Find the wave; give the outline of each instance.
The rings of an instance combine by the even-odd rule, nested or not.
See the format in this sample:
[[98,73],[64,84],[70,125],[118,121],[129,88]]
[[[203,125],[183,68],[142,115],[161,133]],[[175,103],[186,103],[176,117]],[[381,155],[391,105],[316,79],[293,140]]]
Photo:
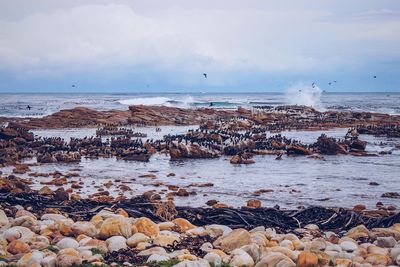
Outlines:
[[163,105],[170,106],[171,104],[170,102],[175,100],[167,97],[140,97],[142,98],[138,98],[126,99],[118,100],[119,103],[123,105]]

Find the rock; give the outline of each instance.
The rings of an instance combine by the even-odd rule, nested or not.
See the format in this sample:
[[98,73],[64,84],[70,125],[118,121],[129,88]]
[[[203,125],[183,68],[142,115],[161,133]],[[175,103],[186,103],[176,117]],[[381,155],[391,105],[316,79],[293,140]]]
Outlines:
[[42,267],[55,267],[56,265],[56,256],[52,255],[48,256],[47,256],[42,259],[41,263]]
[[175,227],[175,223],[171,222],[160,222],[162,223],[158,223],[159,229],[161,231],[166,230],[170,231],[171,230]]
[[74,239],[69,237],[67,237],[62,239],[55,245],[61,249],[71,248],[76,249],[79,247],[79,243]]
[[252,200],[248,200],[247,203],[247,207],[252,208],[261,208],[261,201],[254,199],[250,199]]
[[147,260],[147,262],[156,262],[165,261],[169,260],[169,257],[166,255],[152,254]]
[[130,217],[129,216],[129,215],[124,209],[120,208],[118,208],[115,213],[121,215],[126,218]]
[[392,236],[393,237],[398,241],[400,240],[400,231],[394,230],[396,229],[386,228],[373,228],[370,232],[370,236],[372,239],[376,239],[379,237],[388,237]]
[[300,267],[318,267],[318,258],[316,254],[304,251],[300,253],[297,260],[297,266]]
[[231,157],[230,162],[232,164],[252,164],[256,162],[252,160],[244,157],[240,155],[235,155]]
[[362,204],[359,204],[353,207],[354,212],[355,211],[360,212],[366,209],[366,206]]
[[127,239],[127,244],[129,247],[133,247],[133,248],[137,246],[140,242],[147,242],[151,239],[148,236],[142,233],[135,233],[135,234]]
[[286,149],[288,155],[311,155],[312,153],[313,152],[304,146],[298,145],[291,145],[287,147],[287,151]]
[[63,215],[54,213],[48,213],[46,214],[45,214],[41,216],[41,220],[51,220],[56,222],[59,221],[63,221],[68,219]]
[[169,148],[169,151],[171,159],[190,158],[215,158],[220,156],[220,153],[206,148],[201,146],[197,144],[193,144],[187,145],[180,143]]
[[153,243],[154,245],[164,247],[171,246],[176,243],[178,243],[180,242],[180,238],[177,236],[172,234],[170,235],[159,235],[153,239]]
[[95,239],[91,239],[85,242],[84,241],[84,246],[97,248],[98,249],[101,251],[106,252],[108,251],[108,247],[106,242],[102,240]]
[[42,266],[41,263],[43,259],[43,253],[38,251],[34,251],[34,252],[26,254],[21,258],[19,259],[17,263],[17,267],[40,267]]
[[231,253],[231,259],[229,262],[231,265],[236,266],[254,266],[254,261],[252,257],[247,253],[241,249],[234,249]]
[[187,220],[182,218],[177,218],[172,221],[175,225],[177,229],[176,230],[183,233],[184,232],[186,232],[188,230],[196,228],[196,227]]
[[103,239],[106,239],[113,236],[123,236],[127,238],[129,238],[132,234],[132,230],[131,225],[126,219],[122,218],[107,218],[101,225],[99,233],[99,237]]
[[56,266],[58,267],[71,266],[75,265],[79,265],[82,263],[82,259],[78,251],[74,249],[70,248],[68,248],[60,251],[58,253],[56,260]]
[[194,260],[196,261],[190,260],[185,260],[173,266],[174,267],[210,267],[209,263],[205,260],[204,259],[200,259],[198,260]]
[[55,191],[54,192],[54,197],[56,200],[63,201],[69,200],[69,196],[68,192],[65,191],[64,188],[59,188]]
[[90,222],[80,222],[78,221],[73,224],[71,228],[72,230],[72,234],[76,236],[83,234],[84,235],[91,237],[93,237],[97,235],[97,230],[95,226]]
[[331,137],[327,137],[325,134],[321,134],[321,135],[317,140],[317,141],[313,146],[317,148],[320,153],[324,155],[328,155],[347,154],[348,152],[345,144],[343,144],[339,143],[336,139]]
[[185,189],[181,188],[180,187],[176,193],[176,195],[181,197],[185,197],[189,196],[189,192]]
[[25,227],[21,226],[15,226],[13,227],[8,229],[3,233],[4,238],[10,242],[17,239],[23,241],[28,241],[34,238],[36,234],[29,229]]
[[350,267],[354,264],[353,263],[351,259],[341,258],[336,258],[335,261],[335,266],[346,267]]
[[161,247],[152,247],[152,248],[142,251],[137,254],[139,256],[148,256],[154,254],[163,255],[167,255],[167,253],[165,249]]
[[388,266],[391,261],[391,260],[388,256],[379,254],[369,254],[365,259],[365,261],[375,266]]
[[8,252],[15,255],[16,254],[25,254],[30,252],[31,250],[28,244],[27,244],[22,241],[18,240],[14,240],[8,245],[7,250]]
[[121,249],[125,249],[127,248],[127,244],[126,243],[127,239],[125,237],[121,236],[112,236],[106,240],[107,246],[108,244],[108,249],[110,252],[117,251]]
[[295,267],[296,265],[290,258],[282,254],[276,253],[272,253],[268,255],[267,255],[260,260],[255,266],[256,267],[276,267],[280,266],[291,267]]
[[369,236],[369,231],[364,225],[360,225],[358,226],[353,228],[349,230],[346,234],[346,236],[351,238],[353,239],[364,238],[368,238]]
[[390,255],[393,261],[395,262],[396,260],[400,255],[400,247],[394,247],[396,248],[392,248],[390,252]]
[[354,242],[350,241],[344,241],[340,243],[340,247],[345,251],[351,252],[356,250],[358,246]]
[[377,246],[385,248],[393,248],[397,243],[396,239],[393,238],[395,237],[390,236],[388,237],[378,237],[377,240]]
[[54,194],[54,191],[47,186],[45,186],[41,188],[38,193],[41,195],[50,196]]
[[9,220],[4,211],[0,209],[0,228],[5,225],[9,224]]
[[145,217],[141,217],[134,222],[134,224],[139,232],[151,237],[157,236],[159,233],[159,229],[158,225],[149,219]]
[[400,194],[396,192],[387,192],[383,194],[380,196],[384,198],[389,198],[400,199]]
[[240,228],[234,230],[225,236],[220,237],[214,242],[214,246],[223,248],[221,249],[228,252],[229,252],[237,248],[239,248],[250,243],[251,241],[251,237],[248,231],[244,229]]
[[220,266],[222,263],[222,258],[217,254],[213,252],[210,252],[208,253],[202,258],[214,266]]
[[40,226],[37,220],[37,219],[34,218],[29,216],[23,216],[16,218],[11,222],[11,226],[22,226],[27,228],[34,232],[39,232],[40,230]]

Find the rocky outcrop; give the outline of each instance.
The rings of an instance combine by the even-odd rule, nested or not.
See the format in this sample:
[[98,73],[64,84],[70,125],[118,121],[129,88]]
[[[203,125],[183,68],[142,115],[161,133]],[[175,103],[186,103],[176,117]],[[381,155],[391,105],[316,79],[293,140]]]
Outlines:
[[322,134],[314,145],[320,154],[327,155],[347,154],[348,152],[348,148],[346,144],[342,144],[337,141],[336,139],[329,137],[328,137],[324,134]]
[[171,158],[171,159],[190,158],[215,158],[220,156],[220,153],[201,146],[194,144],[187,145],[183,144],[178,144],[170,147],[169,151]]

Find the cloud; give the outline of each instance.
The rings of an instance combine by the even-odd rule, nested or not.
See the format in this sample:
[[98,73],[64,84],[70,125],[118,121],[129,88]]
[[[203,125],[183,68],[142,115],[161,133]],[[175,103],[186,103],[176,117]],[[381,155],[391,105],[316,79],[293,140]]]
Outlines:
[[[83,4],[66,6],[59,9],[55,7],[27,13],[22,17],[0,20],[0,70],[17,73],[21,75],[44,76],[76,72],[114,70],[128,74],[139,69],[150,69],[161,72],[172,72],[197,73],[205,70],[226,73],[221,77],[229,77],[229,73],[294,73],[298,74],[323,73],[345,68],[354,70],[377,58],[400,58],[400,18],[397,11],[386,8],[367,8],[344,15],[328,5],[324,8],[310,8],[305,5],[295,5],[285,8],[269,0],[268,4],[242,7],[236,0],[230,9],[220,6],[177,5],[160,9],[143,8],[143,2],[138,9],[124,0],[112,5],[109,1],[87,1]],[[222,78],[217,83],[225,83]]]

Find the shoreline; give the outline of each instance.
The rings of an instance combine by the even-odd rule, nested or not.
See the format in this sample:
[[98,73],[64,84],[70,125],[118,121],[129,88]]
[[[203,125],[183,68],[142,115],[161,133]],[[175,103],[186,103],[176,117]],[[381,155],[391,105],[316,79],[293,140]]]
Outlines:
[[[148,162],[153,155],[165,154],[170,161],[228,158],[223,164],[235,166],[252,166],[259,155],[268,155],[279,165],[282,159],[302,159],[323,161],[325,157],[385,157],[400,148],[397,141],[390,145],[391,150],[372,153],[365,148],[369,144],[359,134],[397,139],[400,135],[400,116],[360,112],[319,112],[311,108],[296,106],[269,108],[227,110],[170,108],[164,107],[132,106],[126,111],[96,111],[84,108],[64,110],[43,118],[33,118],[28,120],[10,119],[7,127],[0,128],[1,164],[10,168],[11,173],[0,173],[0,265],[57,267],[62,266],[144,266],[157,267],[174,266],[178,267],[191,266],[257,266],[368,266],[400,264],[400,214],[396,206],[377,203],[376,209],[369,209],[361,204],[355,204],[353,209],[336,207],[309,206],[296,209],[282,209],[278,206],[263,208],[258,197],[271,190],[260,188],[254,192],[245,207],[233,208],[221,201],[211,199],[206,203],[209,207],[175,206],[174,197],[190,197],[194,191],[190,187],[211,188],[215,185],[205,180],[200,183],[190,180],[191,184],[184,187],[158,180],[158,169],[148,169],[137,177],[154,181],[155,188],[166,188],[128,197],[123,193],[132,190],[131,186],[136,184],[136,176],[130,185],[123,179],[86,183],[80,168],[71,167],[83,159],[114,158],[129,162]],[[87,126],[98,127],[94,136],[67,140],[60,137],[36,137],[27,129],[63,129]],[[349,128],[345,136],[335,138],[322,134],[309,144],[277,133],[285,131],[325,131],[334,128]],[[137,126],[151,126],[162,135],[160,125],[199,125],[180,134],[173,132],[154,140],[145,133],[135,131]],[[59,163],[69,166],[67,171],[40,172],[40,167]],[[40,176],[46,178],[38,190],[31,189]],[[87,197],[82,197],[81,193],[84,187],[93,187],[93,192]],[[393,199],[400,198],[398,192],[388,192],[381,195]],[[177,174],[170,172],[160,174],[171,180]],[[33,163],[25,164],[24,159],[33,159]],[[298,192],[295,188],[290,188],[289,194]]]
[[51,198],[41,196],[36,193],[24,193],[15,195],[0,194],[0,235],[2,256],[0,262],[3,266],[82,266],[149,266],[153,267],[218,266],[286,266],[290,267],[323,266],[384,266],[400,263],[400,213],[387,217],[374,217],[364,216],[356,211],[313,207],[299,211],[282,211],[275,209],[252,208],[244,209],[214,208],[206,210],[176,207],[172,204],[152,201],[144,196],[117,203],[102,203],[82,200],[69,202],[56,202]]
[[[80,128],[81,127],[97,127],[107,125],[119,126],[138,125],[158,126],[167,125],[188,125],[201,124],[211,120],[221,119],[226,120],[234,118],[242,118],[258,124],[266,125],[284,120],[284,123],[279,124],[279,130],[286,129],[296,129],[300,130],[311,129],[328,129],[338,127],[353,127],[359,124],[363,124],[381,125],[385,124],[400,125],[400,115],[392,115],[383,113],[373,112],[328,111],[320,112],[312,108],[304,106],[280,106],[274,107],[262,106],[251,109],[244,108],[230,109],[202,108],[183,108],[160,106],[150,106],[138,105],[136,106],[129,106],[128,110],[118,110],[98,111],[83,107],[78,107],[71,109],[61,110],[52,114],[39,118],[35,117],[27,118],[0,117],[0,122],[4,123],[9,122],[16,123],[28,129]],[[304,122],[298,121],[307,118]]]

